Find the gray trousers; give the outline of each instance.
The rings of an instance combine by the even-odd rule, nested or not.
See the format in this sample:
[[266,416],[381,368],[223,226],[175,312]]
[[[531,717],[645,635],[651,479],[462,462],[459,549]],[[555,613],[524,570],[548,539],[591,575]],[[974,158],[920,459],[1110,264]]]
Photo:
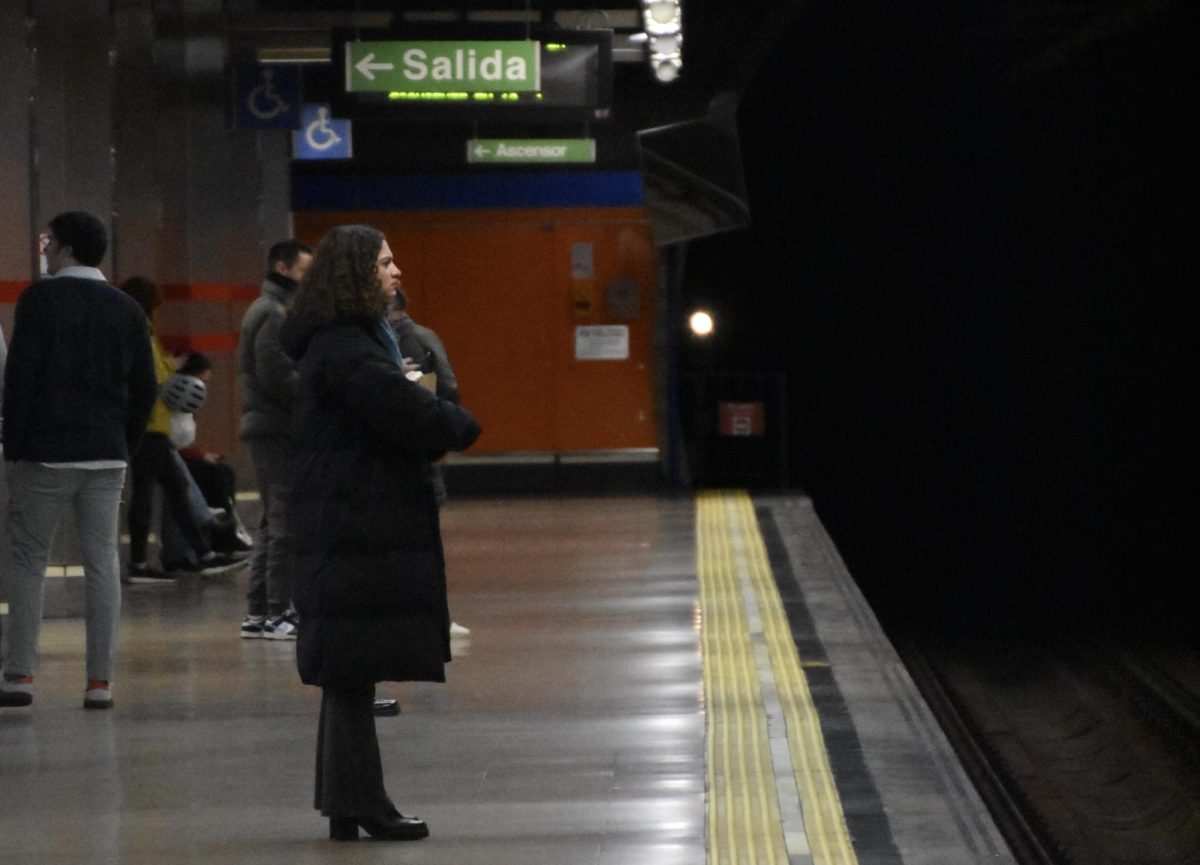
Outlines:
[[44,580],[56,532],[64,514],[70,510],[74,518],[85,575],[86,633],[86,679],[111,681],[121,599],[118,536],[119,505],[124,485],[125,469],[50,468],[37,463],[17,461],[8,464],[7,481],[9,496],[6,525],[11,549],[11,570],[9,582],[9,650],[5,673],[12,676],[36,674],[37,648],[43,612]]
[[291,473],[292,451],[290,440],[278,438],[247,440],[256,476],[262,507],[262,520],[251,561],[247,613],[256,616],[274,616],[282,614],[291,607],[291,575],[293,563],[288,535],[288,508],[291,491]]

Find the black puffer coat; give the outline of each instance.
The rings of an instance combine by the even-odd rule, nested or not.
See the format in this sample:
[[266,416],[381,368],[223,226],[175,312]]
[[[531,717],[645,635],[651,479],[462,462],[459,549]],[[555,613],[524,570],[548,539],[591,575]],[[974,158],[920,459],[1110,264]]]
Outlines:
[[294,486],[289,526],[295,558],[293,593],[300,620],[297,666],[304,683],[322,686],[360,685],[380,681],[444,681],[444,663],[449,660],[449,623],[443,554],[429,463],[442,452],[468,448],[482,431],[470,413],[406,379],[393,360],[374,321],[347,319],[313,328],[289,318],[282,331],[283,346],[299,363],[299,387],[293,414]]

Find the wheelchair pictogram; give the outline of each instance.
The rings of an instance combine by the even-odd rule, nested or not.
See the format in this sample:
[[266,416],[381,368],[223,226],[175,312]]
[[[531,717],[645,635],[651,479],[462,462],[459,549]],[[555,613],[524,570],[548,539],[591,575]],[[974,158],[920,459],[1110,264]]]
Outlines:
[[274,70],[269,67],[262,67],[262,81],[249,91],[246,102],[247,108],[251,114],[262,120],[271,120],[289,111],[292,107],[276,90],[274,79]]
[[330,125],[329,109],[323,105],[316,109],[316,118],[305,127],[305,138],[307,143],[313,150],[320,151],[328,150],[338,144],[343,140]]
[[300,124],[293,134],[293,154],[295,159],[349,159],[353,157],[352,140],[352,124],[350,120],[333,117],[331,105],[316,103],[305,103],[302,108]]
[[254,63],[243,63],[236,66],[234,72],[234,92],[235,122],[238,128],[253,129],[295,129],[301,124],[302,91],[299,70],[285,65],[270,65]]

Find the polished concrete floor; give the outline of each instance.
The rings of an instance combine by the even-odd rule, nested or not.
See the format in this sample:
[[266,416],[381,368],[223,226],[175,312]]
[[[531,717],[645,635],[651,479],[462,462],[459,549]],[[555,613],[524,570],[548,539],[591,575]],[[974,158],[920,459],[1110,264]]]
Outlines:
[[[126,586],[114,711],[83,712],[82,623],[77,619],[46,620],[34,706],[0,710],[0,861],[1,865],[224,863],[439,863],[455,865],[732,865],[739,863],[925,865],[1011,862],[981,808],[803,496],[760,502],[758,516],[775,535],[772,564],[799,580],[778,599],[760,573],[753,585],[738,569],[758,536],[752,509],[730,546],[719,528],[699,529],[692,498],[458,499],[443,512],[453,616],[472,632],[457,642],[446,684],[383,684],[379,693],[400,698],[403,715],[377,720],[389,790],[402,811],[425,817],[433,834],[422,842],[338,844],[325,839],[326,827],[310,804],[319,692],[297,682],[293,644],[238,639],[247,574],[182,579],[170,586]],[[721,728],[721,721],[765,728],[769,780],[760,785],[772,803],[773,821],[751,812],[755,828],[781,838],[775,854],[745,834],[714,848],[720,802],[741,803],[742,743]],[[727,639],[703,633],[723,626],[705,604],[725,590],[710,580],[696,537],[713,531],[736,598],[726,605],[752,649],[741,672],[725,661]],[[798,796],[792,762],[827,750],[833,772],[827,795],[836,808]],[[791,716],[801,707],[797,687],[813,694],[830,741],[798,746]],[[809,632],[796,637],[805,658],[788,677],[771,667],[790,652],[786,621]],[[759,679],[763,697],[753,709],[717,692]],[[818,842],[826,835],[846,838],[845,854],[828,853]],[[722,773],[714,774],[714,736],[725,742]],[[830,828],[813,833],[816,808],[832,814]],[[812,621],[802,623],[796,604],[806,604]]]
[[399,808],[427,819],[432,837],[422,842],[337,844],[324,839],[326,827],[310,804],[319,691],[299,684],[294,667],[294,644],[238,639],[246,573],[207,579],[187,577],[170,586],[126,586],[113,712],[82,711],[82,626],[79,620],[47,620],[35,702],[29,709],[0,709],[0,863],[168,864],[173,863],[453,863],[457,865],[668,865],[704,862],[703,719],[700,706],[690,502],[630,499],[585,501],[452,503],[444,517],[454,617],[473,632],[456,647],[446,684],[381,684],[380,693],[401,698],[402,716],[377,719],[388,787]]

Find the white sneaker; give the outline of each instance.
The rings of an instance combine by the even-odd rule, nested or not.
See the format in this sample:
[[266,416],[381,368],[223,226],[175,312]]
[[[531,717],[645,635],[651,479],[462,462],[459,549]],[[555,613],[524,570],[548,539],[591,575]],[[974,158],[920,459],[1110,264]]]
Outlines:
[[83,705],[84,709],[110,709],[114,706],[111,690],[107,681],[93,680],[88,682]]
[[471,635],[470,629],[457,623],[452,620],[449,630],[450,637],[463,637]]
[[281,615],[269,618],[263,625],[262,638],[276,640],[296,640],[298,636],[298,629],[299,623],[297,615],[290,611]]

